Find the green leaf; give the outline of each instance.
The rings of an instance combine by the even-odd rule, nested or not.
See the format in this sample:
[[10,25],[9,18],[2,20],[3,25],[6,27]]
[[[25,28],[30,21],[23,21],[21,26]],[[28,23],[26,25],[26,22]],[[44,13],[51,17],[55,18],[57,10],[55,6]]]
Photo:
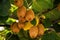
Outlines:
[[23,31],[24,37],[28,39],[29,37],[29,31]]
[[10,0],[10,3],[13,4],[14,4],[14,0]]
[[26,38],[22,38],[19,40],[29,40]]
[[52,21],[56,20],[60,18],[60,11],[59,11],[56,9],[55,9],[43,15],[47,16],[45,17],[47,18],[51,21]]
[[24,37],[23,32],[23,30],[19,30],[21,31],[17,34],[19,37],[20,38]]
[[8,16],[3,16],[5,17],[1,16],[0,17],[0,23],[6,23],[6,21],[8,18]]
[[48,19],[45,19],[43,22],[43,23],[46,29],[47,28],[51,27],[52,22]]
[[11,6],[10,11],[13,12],[19,8],[14,5],[12,3]]
[[47,1],[49,0],[33,0],[32,9],[36,12],[40,12],[41,13],[45,10],[54,8],[53,7],[53,1],[51,0]]
[[7,24],[13,24],[11,23],[16,22],[16,19],[10,18],[9,17],[6,21]]
[[32,6],[32,0],[24,0],[24,6],[28,8],[31,4]]
[[7,40],[20,40],[18,36],[19,35],[13,34],[10,32],[8,34],[7,32],[6,39]]
[[0,16],[5,16],[9,15],[10,4],[10,0],[2,0],[0,4]]
[[60,40],[60,37],[55,33],[57,32],[51,31],[53,32],[48,32],[44,34],[41,40]]
[[57,31],[55,32],[60,32],[60,25],[56,23],[52,25],[54,26],[52,27]]
[[36,25],[36,20],[34,18],[31,22],[31,24]]

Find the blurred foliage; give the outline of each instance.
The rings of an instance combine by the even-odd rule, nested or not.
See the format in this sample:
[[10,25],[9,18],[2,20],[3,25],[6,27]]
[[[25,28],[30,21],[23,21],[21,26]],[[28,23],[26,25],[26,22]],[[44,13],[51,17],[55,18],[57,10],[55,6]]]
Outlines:
[[56,32],[52,31],[51,32],[47,32],[43,35],[42,40],[60,40],[60,36],[57,35]]
[[2,31],[0,31],[0,40],[5,40],[5,36],[8,35],[6,34],[10,32],[6,29]]
[[19,37],[17,35],[13,34],[10,32],[8,34],[7,32],[6,39],[7,40],[19,40]]
[[56,23],[55,24],[54,23],[52,28],[53,28],[57,31],[55,32],[60,32],[60,24]]
[[0,3],[0,16],[5,16],[9,15],[9,10],[11,6],[10,5],[10,1],[8,0],[2,0]]
[[0,23],[6,23],[6,19],[7,20],[9,16],[0,16]]
[[44,14],[46,17],[47,18],[52,21],[53,21],[60,18],[60,11],[59,11],[56,9],[53,10],[48,12],[49,13]]
[[44,21],[43,19],[43,23],[45,27],[46,28],[50,28],[52,24],[52,23],[49,19],[45,19]]
[[[33,0],[32,8],[35,12],[39,12],[42,13],[44,11],[48,9],[52,9],[53,7],[53,2],[55,1],[51,0]],[[44,8],[44,6],[45,6],[45,7]]]

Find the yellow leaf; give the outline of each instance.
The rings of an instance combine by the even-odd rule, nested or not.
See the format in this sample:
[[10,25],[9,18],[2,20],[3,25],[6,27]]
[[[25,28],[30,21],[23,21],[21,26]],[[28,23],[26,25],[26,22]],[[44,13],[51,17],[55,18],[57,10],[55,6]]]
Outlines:
[[36,27],[39,23],[39,17],[37,16],[35,16],[36,21],[36,25],[35,25]]
[[23,29],[25,30],[29,30],[33,25],[29,22],[27,22],[24,27]]

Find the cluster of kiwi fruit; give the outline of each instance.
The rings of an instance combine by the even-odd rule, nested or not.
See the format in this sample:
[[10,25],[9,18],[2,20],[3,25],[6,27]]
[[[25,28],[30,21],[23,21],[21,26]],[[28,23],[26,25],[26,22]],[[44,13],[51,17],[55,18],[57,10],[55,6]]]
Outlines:
[[44,33],[44,28],[43,24],[39,24],[36,26],[34,26],[29,29],[29,34],[31,38],[41,37]]
[[[28,9],[23,5],[24,1],[25,0],[14,0],[14,4],[18,7],[17,11],[17,15],[19,22],[16,22],[11,25],[11,28],[12,32],[17,33],[21,32],[20,31],[20,29],[24,29],[25,25],[26,22],[30,22],[31,21],[35,18],[34,11],[31,9],[26,10]],[[36,26],[32,26],[29,30],[29,34],[31,38],[37,38],[35,37],[40,36],[44,34],[44,25],[43,24],[39,24]],[[29,25],[28,26],[29,28]]]

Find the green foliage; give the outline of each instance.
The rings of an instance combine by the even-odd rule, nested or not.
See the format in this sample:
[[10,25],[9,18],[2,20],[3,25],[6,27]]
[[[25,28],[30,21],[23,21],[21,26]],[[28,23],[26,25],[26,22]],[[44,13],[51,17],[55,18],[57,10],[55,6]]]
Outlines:
[[6,23],[6,21],[8,18],[8,16],[0,16],[0,23]]
[[16,19],[10,18],[9,17],[6,21],[6,24],[13,24],[11,23],[16,22]]
[[32,0],[24,0],[24,6],[28,8],[29,7],[32,5]]
[[36,19],[34,19],[30,22],[34,25],[36,25]]
[[5,30],[0,31],[0,40],[4,40],[5,38],[5,36],[8,32],[9,34],[9,31],[5,29]]
[[55,32],[60,32],[60,24],[56,23],[54,25],[53,23],[53,28],[57,31]]
[[11,6],[10,11],[13,12],[19,8],[14,5],[12,3]]
[[17,34],[20,40],[29,40],[29,38],[28,31],[20,30],[21,31]]
[[43,23],[45,26],[46,27],[52,27],[50,26],[54,23],[51,22],[60,18],[60,13],[57,9],[53,9],[55,10],[49,11],[49,12],[44,14],[46,18],[43,22]]
[[45,27],[46,28],[47,28],[51,27],[52,23],[49,19],[45,19],[44,21],[43,19],[43,23]]
[[10,3],[13,4],[14,4],[14,0],[10,0]]
[[32,7],[35,12],[40,12],[41,13],[46,10],[48,9],[52,9],[53,7],[53,0],[33,0],[33,2]]
[[42,38],[42,40],[60,40],[60,37],[56,34],[57,33],[53,31],[51,32],[45,33]]
[[0,16],[5,16],[9,15],[9,10],[11,6],[10,5],[10,1],[8,0],[2,0],[0,3]]
[[16,35],[9,32],[8,34],[7,32],[6,39],[7,40],[19,40],[19,37]]
[[48,19],[52,21],[53,21],[60,18],[60,11],[59,11],[56,9],[53,10],[48,12],[49,13],[43,14],[47,17],[45,18]]

